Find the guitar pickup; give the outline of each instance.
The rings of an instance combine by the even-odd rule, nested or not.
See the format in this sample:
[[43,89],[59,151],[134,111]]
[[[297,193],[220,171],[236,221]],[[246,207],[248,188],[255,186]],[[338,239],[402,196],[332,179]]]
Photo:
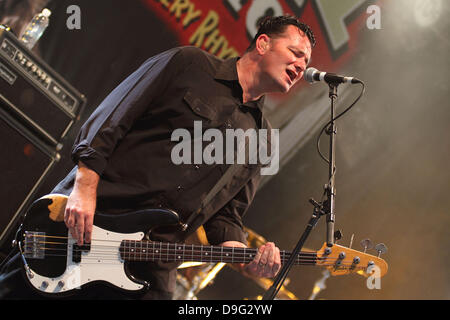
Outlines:
[[32,259],[45,259],[45,245],[46,241],[44,232],[32,232],[26,231],[24,236],[24,257]]
[[81,245],[73,244],[72,251],[72,262],[76,263],[80,263],[81,261],[82,252],[89,252],[92,245],[84,243],[86,244]]

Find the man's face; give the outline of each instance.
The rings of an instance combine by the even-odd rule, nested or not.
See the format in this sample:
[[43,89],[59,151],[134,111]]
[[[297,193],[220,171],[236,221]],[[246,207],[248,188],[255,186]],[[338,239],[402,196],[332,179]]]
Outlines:
[[276,38],[269,38],[268,43],[261,62],[261,66],[264,76],[264,86],[270,87],[269,91],[286,93],[298,80],[302,78],[304,72],[311,58],[311,45],[309,39],[303,32],[293,25],[289,25],[286,29],[284,33]]

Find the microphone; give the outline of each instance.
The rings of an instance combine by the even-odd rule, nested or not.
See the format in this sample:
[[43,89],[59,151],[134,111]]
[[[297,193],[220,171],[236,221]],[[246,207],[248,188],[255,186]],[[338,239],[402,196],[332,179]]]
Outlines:
[[352,83],[352,84],[357,83],[362,83],[362,81],[356,78],[352,77],[346,77],[334,74],[335,73],[330,73],[318,71],[318,70],[312,67],[306,69],[304,73],[304,79],[308,82],[313,83],[317,81],[324,81],[329,84]]

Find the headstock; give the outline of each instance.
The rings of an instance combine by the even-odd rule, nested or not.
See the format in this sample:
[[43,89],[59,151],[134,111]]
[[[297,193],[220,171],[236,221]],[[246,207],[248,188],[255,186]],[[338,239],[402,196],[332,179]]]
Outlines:
[[331,275],[344,275],[352,273],[357,273],[366,277],[368,277],[375,271],[374,268],[379,267],[379,276],[382,277],[387,273],[388,267],[387,263],[383,259],[379,257],[381,253],[385,253],[387,249],[385,245],[380,244],[375,247],[378,252],[378,257],[370,254],[335,244],[329,248],[325,242],[321,249],[317,253],[317,265],[326,267],[330,271]]

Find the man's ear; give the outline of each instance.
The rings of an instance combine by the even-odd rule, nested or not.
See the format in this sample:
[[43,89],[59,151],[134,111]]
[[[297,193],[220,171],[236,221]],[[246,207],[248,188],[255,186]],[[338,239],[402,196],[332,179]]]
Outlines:
[[270,48],[270,38],[269,36],[265,34],[262,34],[257,38],[256,43],[256,49],[259,54],[262,55]]

